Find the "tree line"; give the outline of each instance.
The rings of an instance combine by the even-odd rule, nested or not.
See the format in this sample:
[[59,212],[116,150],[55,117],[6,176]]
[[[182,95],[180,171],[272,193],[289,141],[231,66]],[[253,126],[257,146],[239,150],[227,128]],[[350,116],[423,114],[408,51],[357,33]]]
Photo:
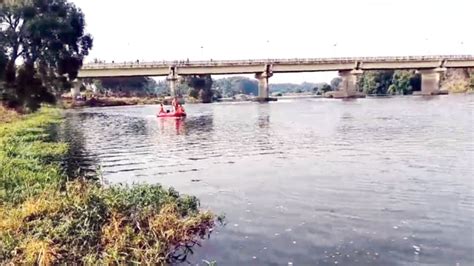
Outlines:
[[[241,94],[258,96],[258,81],[244,76],[236,76],[217,79],[212,79],[211,75],[192,75],[183,77],[178,83],[177,88],[181,95],[185,95],[202,102],[211,102],[223,98],[229,98]],[[103,92],[108,91],[115,93],[123,93],[127,95],[144,96],[170,96],[170,89],[168,83],[164,80],[158,82],[148,77],[128,77],[126,78],[105,78],[97,79],[93,81],[97,88]],[[337,89],[342,79],[338,77],[332,80],[331,84],[325,83],[316,83],[304,82],[300,84],[290,83],[280,83],[270,84],[270,91],[275,94],[294,93],[309,93],[320,94]]]
[[[258,81],[244,76],[235,76],[217,79],[212,79],[210,75],[195,75],[193,76],[186,76],[182,78],[177,87],[181,95],[186,95],[202,102],[211,102],[220,98],[229,98],[241,94],[258,96]],[[421,91],[421,75],[417,74],[415,70],[375,70],[373,71],[365,71],[358,79],[358,89],[368,95],[409,95],[416,91]],[[157,82],[149,77],[137,77],[135,78],[107,78],[101,79],[102,86],[115,92],[130,92],[136,95],[170,96],[170,91],[167,81],[161,81]],[[329,83],[318,83],[304,82],[300,84],[288,83],[274,83],[270,84],[270,89],[271,93],[279,95],[287,93],[310,93],[321,95],[329,91],[337,90],[341,86],[342,78],[336,77]],[[466,91],[470,87],[472,91],[474,87],[474,79],[472,74],[472,70],[464,69],[450,69],[446,74],[442,76],[442,84],[448,91],[459,92]]]

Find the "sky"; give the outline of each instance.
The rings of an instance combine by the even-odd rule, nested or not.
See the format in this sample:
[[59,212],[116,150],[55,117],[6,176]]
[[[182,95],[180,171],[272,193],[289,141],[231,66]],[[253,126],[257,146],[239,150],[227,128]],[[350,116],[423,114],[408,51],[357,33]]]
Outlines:
[[[397,56],[413,55],[474,54],[474,28],[472,15],[474,11],[474,0],[287,0],[133,0],[71,0],[85,13],[88,32],[94,36],[94,47],[86,61],[97,59],[109,61],[133,61],[246,59],[335,57],[358,56]],[[338,73],[275,74],[269,82],[315,82],[328,81]]]

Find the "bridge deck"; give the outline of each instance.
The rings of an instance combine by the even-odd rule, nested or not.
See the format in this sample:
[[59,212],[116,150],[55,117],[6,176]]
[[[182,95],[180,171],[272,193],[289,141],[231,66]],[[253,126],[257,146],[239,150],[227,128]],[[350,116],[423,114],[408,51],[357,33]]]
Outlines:
[[422,69],[442,67],[474,67],[474,55],[449,55],[441,56],[416,56],[394,57],[357,57],[335,58],[311,58],[277,59],[241,60],[225,60],[191,61],[185,60],[175,61],[133,62],[111,63],[96,63],[84,64],[78,76],[82,78],[96,77],[131,76],[167,76],[170,72],[170,68],[176,68],[177,75],[208,74],[216,75],[223,74],[246,74],[262,72],[268,64],[272,67],[272,72],[277,73],[308,72],[325,71],[340,71],[356,69],[366,70],[385,69]]

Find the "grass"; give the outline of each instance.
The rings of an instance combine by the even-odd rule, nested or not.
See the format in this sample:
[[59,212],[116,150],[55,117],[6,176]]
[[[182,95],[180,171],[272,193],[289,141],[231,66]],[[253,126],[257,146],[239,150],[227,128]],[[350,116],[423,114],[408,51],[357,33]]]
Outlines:
[[40,112],[22,117],[16,117],[0,123],[0,262],[7,264],[37,264],[41,265],[62,264],[140,264],[144,263],[163,264],[186,260],[194,245],[199,245],[199,241],[209,236],[215,222],[215,217],[211,212],[200,211],[198,198],[181,195],[173,189],[166,189],[158,185],[117,186],[103,187],[97,182],[78,177],[69,182],[61,166],[61,162],[68,150],[67,144],[55,142],[51,139],[49,132],[50,126],[61,122],[60,113],[54,109],[42,109]]
[[1,100],[0,103],[0,123],[5,123],[13,121],[19,117],[18,113],[14,111],[10,110],[8,110],[1,105]]

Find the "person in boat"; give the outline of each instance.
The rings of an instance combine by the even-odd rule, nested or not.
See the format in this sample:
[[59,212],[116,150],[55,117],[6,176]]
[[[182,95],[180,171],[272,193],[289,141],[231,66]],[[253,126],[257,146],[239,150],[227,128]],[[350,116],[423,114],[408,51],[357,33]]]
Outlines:
[[174,112],[177,112],[178,104],[178,102],[177,97],[174,97],[171,104],[173,109],[174,109]]
[[160,104],[160,108],[159,113],[165,113],[164,107],[163,104]]
[[176,113],[181,113],[179,114],[184,113],[185,113],[185,111],[182,105],[180,104],[179,104],[176,110]]

